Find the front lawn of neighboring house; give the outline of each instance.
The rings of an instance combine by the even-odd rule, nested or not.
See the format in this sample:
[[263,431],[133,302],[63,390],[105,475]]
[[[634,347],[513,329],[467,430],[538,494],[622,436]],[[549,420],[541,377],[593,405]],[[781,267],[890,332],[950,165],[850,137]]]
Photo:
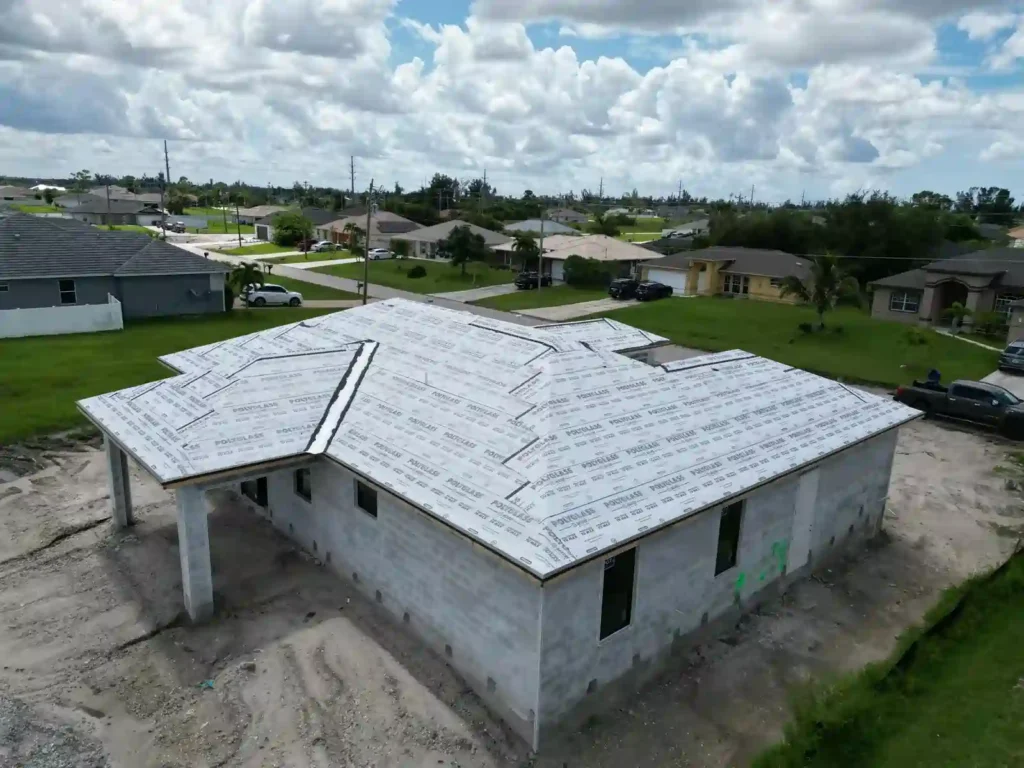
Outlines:
[[309,262],[316,262],[347,259],[355,257],[347,250],[337,250],[326,252],[311,252],[307,254],[296,254],[279,258],[269,258],[259,260],[272,265]]
[[529,290],[518,290],[512,293],[471,302],[472,304],[505,311],[510,311],[558,306],[590,301],[609,297],[606,289],[577,288],[565,285]]
[[100,230],[115,231],[131,231],[146,234],[152,237],[157,237],[158,233],[144,226],[127,224],[125,225],[93,225]]
[[670,338],[674,343],[703,350],[718,351],[737,348],[827,376],[891,386],[908,383],[915,378],[925,378],[929,369],[938,368],[945,382],[960,378],[977,380],[995,370],[998,353],[926,329],[873,319],[865,311],[845,306],[827,314],[825,332],[803,333],[798,326],[802,323],[816,323],[815,311],[809,307],[761,301],[720,298],[670,298],[616,311],[609,317]]
[[622,233],[616,237],[618,239],[627,242],[635,243],[636,242],[645,242],[653,240],[658,240],[661,236],[660,230],[656,232],[636,232]]
[[62,213],[63,209],[57,207],[52,205],[48,205],[44,203],[38,204],[14,204],[13,207],[18,210],[24,213],[36,214],[41,213]]
[[[213,207],[193,207],[184,209],[184,214],[192,216],[223,217],[224,210]],[[233,221],[234,208],[226,209],[229,223]]]
[[82,424],[84,419],[75,407],[75,400],[171,376],[171,372],[155,359],[160,355],[323,314],[335,310],[277,308],[264,312],[236,311],[223,314],[129,322],[122,331],[0,340],[0,402],[16,405],[0,409],[0,445],[37,434],[70,428]]
[[254,256],[262,254],[283,253],[294,251],[294,247],[290,246],[281,246],[271,243],[260,243],[258,244],[224,249],[220,249],[218,252],[228,255],[241,256]]
[[1024,754],[1024,554],[1019,554],[998,572],[947,592],[925,621],[926,631],[914,629],[900,639],[897,651],[890,660],[833,684],[813,688],[796,700],[794,721],[786,730],[786,742],[763,753],[753,764],[757,768],[923,768],[943,766],[1020,766]]
[[[220,216],[212,216],[207,218],[207,227],[196,229],[196,232],[206,234],[220,234],[235,235],[239,233],[246,235],[250,235],[255,233],[255,229],[253,225],[249,224],[236,224],[229,217],[226,226]],[[173,221],[173,217],[169,217],[169,221]]]
[[[444,293],[480,287],[510,283],[514,281],[515,273],[509,270],[498,269],[479,262],[467,264],[465,277],[461,275],[460,267],[450,265],[446,262],[412,259],[390,259],[392,260],[371,261],[369,265],[369,283],[422,294]],[[314,271],[354,280],[362,281],[364,273],[364,263],[349,264],[315,268]],[[426,276],[419,278],[409,278],[409,272],[418,265],[426,270]]]
[[302,294],[304,300],[350,300],[362,298],[358,294],[334,288],[278,275],[272,272],[265,275],[265,282],[279,285],[290,291],[295,291]]
[[635,224],[629,225],[617,225],[621,234],[632,233],[649,233],[653,232],[657,233],[655,237],[660,236],[661,230],[667,226],[666,220],[662,218],[637,218]]

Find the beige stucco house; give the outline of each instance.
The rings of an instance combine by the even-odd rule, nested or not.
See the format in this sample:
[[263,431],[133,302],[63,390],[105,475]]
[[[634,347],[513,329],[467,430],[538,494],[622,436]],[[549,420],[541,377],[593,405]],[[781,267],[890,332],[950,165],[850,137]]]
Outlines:
[[[898,274],[873,282],[872,317],[902,322],[941,325],[950,323],[945,312],[957,301],[975,313],[995,311],[1005,313],[1009,322],[1011,304],[1024,298],[1024,258],[1018,248],[991,248],[933,262],[921,268]],[[972,325],[972,317],[964,320],[964,327]]]
[[781,288],[784,278],[791,275],[805,279],[809,273],[811,260],[781,251],[720,246],[692,251],[683,251],[640,265],[641,279],[660,282],[672,286],[677,295],[710,295],[729,294],[738,297],[790,303],[799,301],[795,296],[781,297]]

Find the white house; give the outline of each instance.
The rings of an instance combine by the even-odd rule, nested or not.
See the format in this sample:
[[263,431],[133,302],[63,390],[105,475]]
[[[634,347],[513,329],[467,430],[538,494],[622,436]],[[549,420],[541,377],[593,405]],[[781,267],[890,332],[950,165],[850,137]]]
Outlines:
[[437,650],[508,724],[537,748],[563,723],[607,701],[606,689],[650,675],[697,631],[708,632],[824,562],[846,545],[868,539],[882,523],[898,427],[921,414],[895,402],[738,350],[653,367],[645,362],[664,338],[606,319],[530,328],[416,302],[390,300],[164,356],[162,362],[181,373],[167,379],[80,401],[79,408],[105,435],[114,518],[123,526],[132,522],[127,466],[129,456],[178,496],[178,536],[185,607],[194,619],[210,619],[217,573],[211,570],[205,490],[234,487],[251,499],[253,509],[392,614],[397,624]]

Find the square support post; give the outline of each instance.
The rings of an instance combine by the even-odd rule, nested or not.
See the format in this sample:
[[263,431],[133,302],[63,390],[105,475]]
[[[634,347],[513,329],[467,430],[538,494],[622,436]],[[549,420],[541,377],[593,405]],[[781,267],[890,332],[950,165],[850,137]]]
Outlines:
[[134,524],[130,487],[130,477],[127,455],[108,436],[104,434],[104,445],[107,463],[108,490],[110,497],[111,514],[115,525],[119,528],[125,528]]
[[176,491],[178,519],[178,538],[182,576],[182,584],[186,609],[193,622],[204,621],[212,617],[214,610],[212,584],[212,573],[209,544],[206,500],[204,491],[195,487],[183,487]]

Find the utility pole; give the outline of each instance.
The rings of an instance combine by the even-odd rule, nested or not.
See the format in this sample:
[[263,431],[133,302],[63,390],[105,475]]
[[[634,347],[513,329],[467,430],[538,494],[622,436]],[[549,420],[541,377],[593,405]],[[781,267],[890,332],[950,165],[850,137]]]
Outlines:
[[224,233],[227,234],[226,209],[227,208],[223,207],[222,206],[223,223]]
[[438,191],[439,202],[439,206],[438,210],[440,215],[443,209],[443,198],[444,192],[443,188]]
[[679,181],[677,197],[677,201],[680,205],[682,202],[682,180],[680,179]]
[[350,156],[350,193],[354,201],[355,195],[355,175],[354,156]]
[[601,177],[599,185],[599,193],[598,195],[599,201],[603,201],[603,177]]
[[106,184],[106,197],[107,219],[106,224],[107,222],[108,227],[112,225],[111,215],[110,200],[110,192],[109,177]]
[[165,197],[166,179],[165,177],[161,185],[160,192],[161,223],[161,227],[162,237],[165,241],[167,238],[167,217],[165,203]]
[[482,210],[485,201],[487,186],[487,171],[488,170],[484,169],[483,178],[483,183],[481,188],[480,197],[480,206]]
[[755,186],[752,184],[750,197],[749,202],[749,206],[751,210],[753,209],[754,201],[754,194]]
[[364,275],[362,297],[362,304],[365,306],[368,300],[368,279],[369,275],[368,268],[369,261],[371,218],[374,207],[373,179],[371,179],[368,197],[367,198],[367,222],[365,235],[364,254]]
[[169,159],[168,152],[167,141],[164,140],[165,167],[166,177],[166,182],[169,186],[170,182]]
[[242,238],[240,229],[239,212],[238,201],[237,203],[237,196],[235,205],[236,209],[236,225],[238,241],[240,249],[242,246]]
[[544,237],[544,219],[545,209],[541,205],[540,220],[539,253],[538,258],[538,291],[542,288],[543,267]]

